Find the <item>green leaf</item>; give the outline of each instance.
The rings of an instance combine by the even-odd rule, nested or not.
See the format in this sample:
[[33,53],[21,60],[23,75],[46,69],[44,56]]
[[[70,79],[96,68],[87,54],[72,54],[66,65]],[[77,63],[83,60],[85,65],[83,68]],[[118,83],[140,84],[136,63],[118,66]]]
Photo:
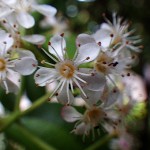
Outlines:
[[27,95],[31,101],[34,101],[45,94],[45,88],[43,87],[37,87],[33,78],[33,75],[29,75],[31,76],[27,76],[25,77],[25,81],[26,91]]
[[41,150],[56,150],[56,149],[49,145],[44,141],[28,130],[24,127],[20,125],[14,124],[12,127],[7,130],[6,131],[6,137],[8,137],[10,141],[12,141],[18,145],[21,145],[21,147],[24,147],[29,150],[34,150],[32,149]]

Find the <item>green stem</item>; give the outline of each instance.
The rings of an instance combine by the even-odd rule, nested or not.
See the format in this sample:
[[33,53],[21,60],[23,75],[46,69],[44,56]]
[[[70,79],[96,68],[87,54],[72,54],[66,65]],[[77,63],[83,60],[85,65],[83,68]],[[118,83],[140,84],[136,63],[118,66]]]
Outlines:
[[46,94],[40,98],[35,101],[31,106],[32,107],[30,107],[24,111],[20,112],[22,111],[16,111],[9,116],[0,120],[0,132],[1,132],[9,126],[15,121],[21,117],[21,116],[25,115],[30,112],[34,110],[39,107],[46,102],[50,95],[50,93],[48,93]]
[[24,137],[24,140],[20,139],[23,144],[27,145],[27,148],[30,148],[28,147],[32,148],[34,147],[35,149],[42,150],[56,150],[56,149],[49,145],[41,139],[39,138],[34,134],[28,130],[24,127],[20,125],[16,124],[15,123],[12,127],[7,130],[6,129],[6,133],[10,135],[11,135],[12,133],[13,137],[17,137],[18,135],[17,133],[23,137]]
[[7,118],[2,118],[0,121],[0,132],[1,132],[14,122],[18,117],[20,114],[20,112],[18,111],[11,114],[12,115],[5,117]]
[[110,134],[108,134],[102,138],[87,148],[84,150],[94,150],[98,149],[105,144],[114,137],[117,135],[113,134],[108,135]]
[[21,96],[23,95],[24,87],[24,77],[21,77],[21,85],[18,93],[16,98],[15,111],[19,111],[20,109],[19,105],[20,105]]
[[35,101],[31,106],[32,107],[30,107],[24,111],[20,113],[22,114],[20,114],[21,116],[25,115],[30,112],[34,110],[39,107],[47,101],[51,94],[52,93],[48,93],[46,94],[40,98]]

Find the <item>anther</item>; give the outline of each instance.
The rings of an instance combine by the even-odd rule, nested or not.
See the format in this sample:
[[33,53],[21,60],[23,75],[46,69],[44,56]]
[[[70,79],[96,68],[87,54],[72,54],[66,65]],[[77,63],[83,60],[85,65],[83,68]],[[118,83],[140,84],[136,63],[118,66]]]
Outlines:
[[118,64],[118,62],[114,62],[116,63],[113,63],[113,67],[116,67]]
[[48,42],[49,47],[51,44],[51,42]]
[[37,88],[38,86],[40,85],[36,83],[37,84],[35,84]]
[[135,56],[134,55],[130,58],[135,59]]
[[36,64],[32,64],[33,68],[34,67],[38,66]]
[[115,35],[111,34],[110,33],[110,37],[113,37]]
[[37,74],[36,73],[36,77],[39,77],[41,75]]
[[101,46],[101,42],[96,43],[100,46]]
[[95,74],[93,73],[91,73],[91,76],[95,76]]
[[64,37],[64,33],[63,33],[59,35],[62,37]]
[[108,64],[106,62],[102,62],[104,64]]
[[130,73],[127,73],[127,76],[130,76]]
[[145,47],[142,45],[140,45],[139,48],[142,49]]
[[45,64],[45,60],[43,60],[42,59],[41,64]]
[[115,89],[114,88],[113,93],[116,93],[118,91]]
[[124,74],[120,75],[123,77],[124,77]]
[[90,58],[91,57],[87,57],[86,60],[89,60]]
[[129,41],[126,41],[127,46],[129,43]]
[[80,45],[82,44],[78,44],[78,47],[82,46]]
[[13,27],[16,28],[16,24],[14,24]]
[[6,23],[6,20],[1,21],[4,23]]
[[48,101],[51,101],[51,98],[48,98]]

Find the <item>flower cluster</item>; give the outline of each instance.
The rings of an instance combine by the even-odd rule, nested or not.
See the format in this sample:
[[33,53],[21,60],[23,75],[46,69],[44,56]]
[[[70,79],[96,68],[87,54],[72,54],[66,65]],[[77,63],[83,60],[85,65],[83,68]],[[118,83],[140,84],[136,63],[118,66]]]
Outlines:
[[[117,142],[119,146],[128,147],[125,149],[131,149],[130,142],[125,142],[126,138],[132,139],[131,135],[127,132],[128,123],[134,121],[131,115],[137,102],[145,100],[146,94],[138,89],[145,86],[141,84],[141,78],[131,71],[132,66],[137,62],[137,53],[141,51],[142,46],[140,44],[141,41],[140,36],[134,36],[134,30],[129,30],[129,23],[116,15],[116,13],[113,13],[113,21],[108,20],[104,15],[106,22],[102,24],[98,30],[90,35],[83,33],[78,35],[75,42],[76,44],[76,50],[73,57],[69,56],[68,51],[72,51],[66,44],[64,33],[55,35],[51,37],[48,43],[48,50],[41,48],[44,53],[49,57],[49,61],[43,59],[40,66],[38,66],[38,60],[31,51],[33,49],[26,50],[24,43],[24,41],[37,45],[42,45],[45,41],[45,37],[41,35],[35,34],[28,35],[21,33],[22,29],[28,29],[34,26],[36,22],[30,12],[37,11],[46,17],[53,18],[57,11],[55,8],[49,5],[39,4],[35,1],[21,0],[11,0],[7,1],[1,0],[0,7],[1,12],[0,17],[1,25],[4,29],[0,29],[0,86],[5,89],[7,93],[12,92],[17,93],[18,91],[20,80],[20,75],[29,75],[35,72],[34,76],[35,84],[42,87],[56,83],[56,85],[49,98],[56,96],[58,102],[64,105],[61,112],[63,119],[68,122],[76,122],[72,132],[76,134],[88,135],[92,132],[98,131],[101,126],[109,133],[115,133],[121,137],[112,143],[113,147]],[[86,109],[83,114],[77,110],[74,106],[78,98],[83,101]],[[140,82],[137,85],[132,83],[133,79],[136,83]]]

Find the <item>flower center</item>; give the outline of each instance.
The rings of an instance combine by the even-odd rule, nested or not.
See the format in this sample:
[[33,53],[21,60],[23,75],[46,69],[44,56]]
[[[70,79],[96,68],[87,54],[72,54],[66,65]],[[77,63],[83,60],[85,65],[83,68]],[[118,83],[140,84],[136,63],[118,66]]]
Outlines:
[[68,79],[73,77],[74,73],[76,69],[72,62],[73,61],[66,60],[68,61],[66,61],[62,63],[62,62],[58,64],[57,64],[56,68],[58,68],[60,74],[64,77]]
[[103,54],[100,55],[97,59],[95,65],[96,70],[105,74],[107,73],[110,62],[112,62],[112,58],[108,57],[107,55],[103,53]]
[[0,58],[0,71],[4,71],[6,68],[6,61],[4,59]]
[[85,120],[84,121],[93,125],[93,127],[97,126],[99,124],[100,120],[104,115],[104,113],[100,108],[94,107],[91,109],[86,111],[85,116]]

